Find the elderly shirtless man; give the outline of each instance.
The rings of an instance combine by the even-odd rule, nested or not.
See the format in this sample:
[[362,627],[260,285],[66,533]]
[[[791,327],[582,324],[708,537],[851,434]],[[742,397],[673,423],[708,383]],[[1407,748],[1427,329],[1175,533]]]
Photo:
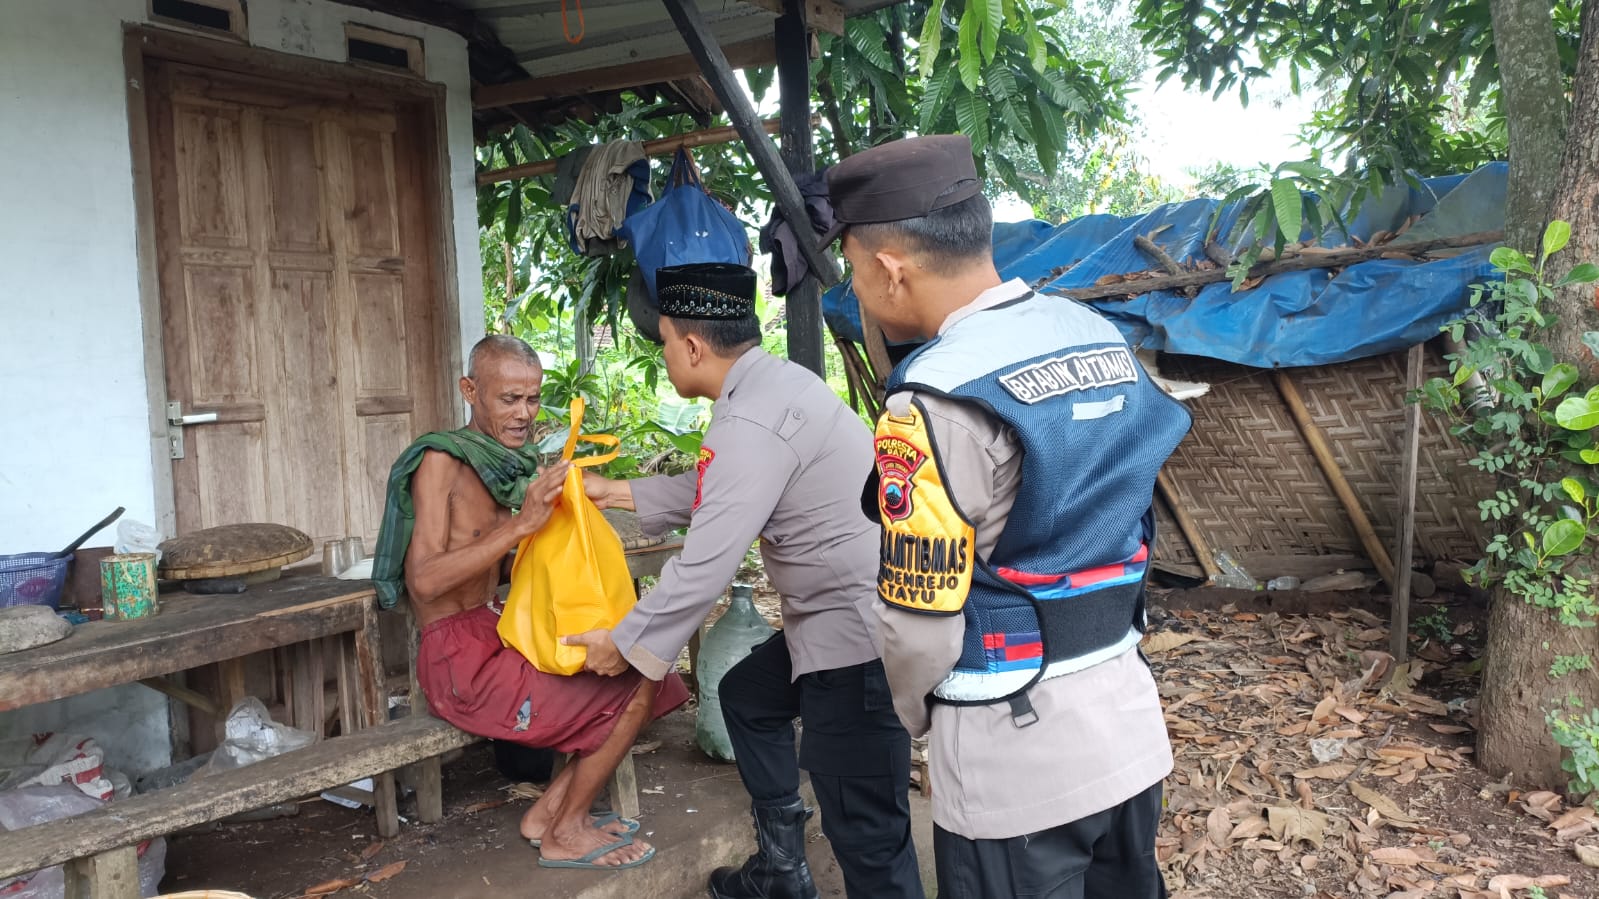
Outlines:
[[[687,691],[675,673],[656,683],[631,670],[615,678],[586,673],[563,677],[537,671],[514,649],[504,647],[498,635],[496,596],[508,556],[527,536],[537,534],[560,499],[567,463],[552,464],[534,477],[536,456],[525,444],[538,407],[543,372],[534,350],[517,338],[491,335],[475,345],[459,391],[471,410],[470,422],[462,431],[426,435],[402,455],[391,476],[386,532],[394,515],[396,480],[408,476],[415,523],[403,556],[403,579],[422,633],[418,659],[418,679],[434,713],[462,729],[486,737],[578,754],[521,820],[521,834],[539,848],[541,866],[610,869],[635,866],[653,857],[654,849],[632,836],[639,824],[611,815],[591,819],[589,808],[645,723],[686,702]],[[388,535],[380,535],[377,583],[383,596],[383,557]]]

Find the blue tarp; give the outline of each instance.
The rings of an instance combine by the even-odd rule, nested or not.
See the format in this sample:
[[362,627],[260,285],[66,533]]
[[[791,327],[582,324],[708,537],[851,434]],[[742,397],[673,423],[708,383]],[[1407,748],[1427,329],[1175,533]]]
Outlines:
[[[1206,286],[1192,300],[1172,292],[1151,292],[1131,299],[1093,302],[1137,347],[1207,357],[1263,368],[1327,364],[1392,352],[1426,340],[1467,307],[1470,286],[1495,275],[1488,258],[1493,247],[1480,247],[1428,262],[1377,259],[1345,267],[1332,278],[1328,269],[1277,274],[1251,289],[1234,293],[1228,281]],[[1155,233],[1152,239],[1180,263],[1203,259],[1203,236],[1220,201],[1200,199],[1162,206],[1142,216],[1090,215],[1055,226],[1038,220],[994,225],[994,257],[1003,278],[1020,278],[1046,291],[1092,286],[1104,275],[1148,271],[1153,262],[1133,245],[1135,235]],[[1421,216],[1399,240],[1407,242],[1503,229],[1507,166],[1496,162],[1468,174],[1423,179],[1419,187],[1400,184],[1369,200],[1348,223],[1351,234],[1365,240],[1378,231],[1395,231],[1413,216]],[[861,333],[857,302],[847,280],[823,295],[824,314],[835,332],[858,343]],[[1222,211],[1219,230],[1225,234],[1243,205],[1238,203]],[[1323,246],[1344,244],[1342,233],[1324,235]]]

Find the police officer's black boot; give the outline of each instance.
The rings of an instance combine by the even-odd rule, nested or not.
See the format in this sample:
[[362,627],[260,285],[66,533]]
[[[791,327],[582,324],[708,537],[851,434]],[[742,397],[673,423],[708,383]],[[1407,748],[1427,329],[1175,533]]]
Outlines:
[[786,799],[752,803],[752,809],[757,831],[758,851],[740,867],[721,867],[712,872],[709,881],[711,899],[819,899],[805,858],[805,825],[813,813],[796,797]]

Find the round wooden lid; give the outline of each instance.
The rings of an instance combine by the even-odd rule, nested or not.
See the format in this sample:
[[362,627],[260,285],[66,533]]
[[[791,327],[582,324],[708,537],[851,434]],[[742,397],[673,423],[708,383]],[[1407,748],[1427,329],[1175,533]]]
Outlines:
[[309,536],[295,528],[274,524],[255,523],[220,526],[192,532],[160,543],[162,555],[158,572],[162,578],[184,580],[233,576],[272,569],[296,562],[312,554],[313,542]]

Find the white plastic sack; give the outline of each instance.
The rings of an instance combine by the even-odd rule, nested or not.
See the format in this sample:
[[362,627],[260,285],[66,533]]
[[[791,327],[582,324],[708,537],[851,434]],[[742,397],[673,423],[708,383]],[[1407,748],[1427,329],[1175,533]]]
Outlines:
[[308,746],[316,740],[316,734],[272,721],[263,703],[255,697],[246,697],[232,709],[225,724],[225,737],[205,766],[192,776],[200,778],[219,771],[246,766],[268,758]]
[[104,752],[93,739],[79,735],[40,733],[27,738],[0,741],[0,790],[68,783],[85,795],[99,801],[110,800],[116,788],[104,772]]
[[[71,782],[67,781],[44,785],[35,785],[0,791],[0,831],[11,831],[89,812],[105,804],[102,800],[87,795]],[[58,865],[14,878],[0,879],[0,895],[7,899],[65,899],[64,870]],[[164,839],[156,838],[137,846],[141,896],[152,897],[159,894],[159,884],[165,873],[164,863],[166,846]],[[115,772],[105,772],[113,777],[121,777]]]

